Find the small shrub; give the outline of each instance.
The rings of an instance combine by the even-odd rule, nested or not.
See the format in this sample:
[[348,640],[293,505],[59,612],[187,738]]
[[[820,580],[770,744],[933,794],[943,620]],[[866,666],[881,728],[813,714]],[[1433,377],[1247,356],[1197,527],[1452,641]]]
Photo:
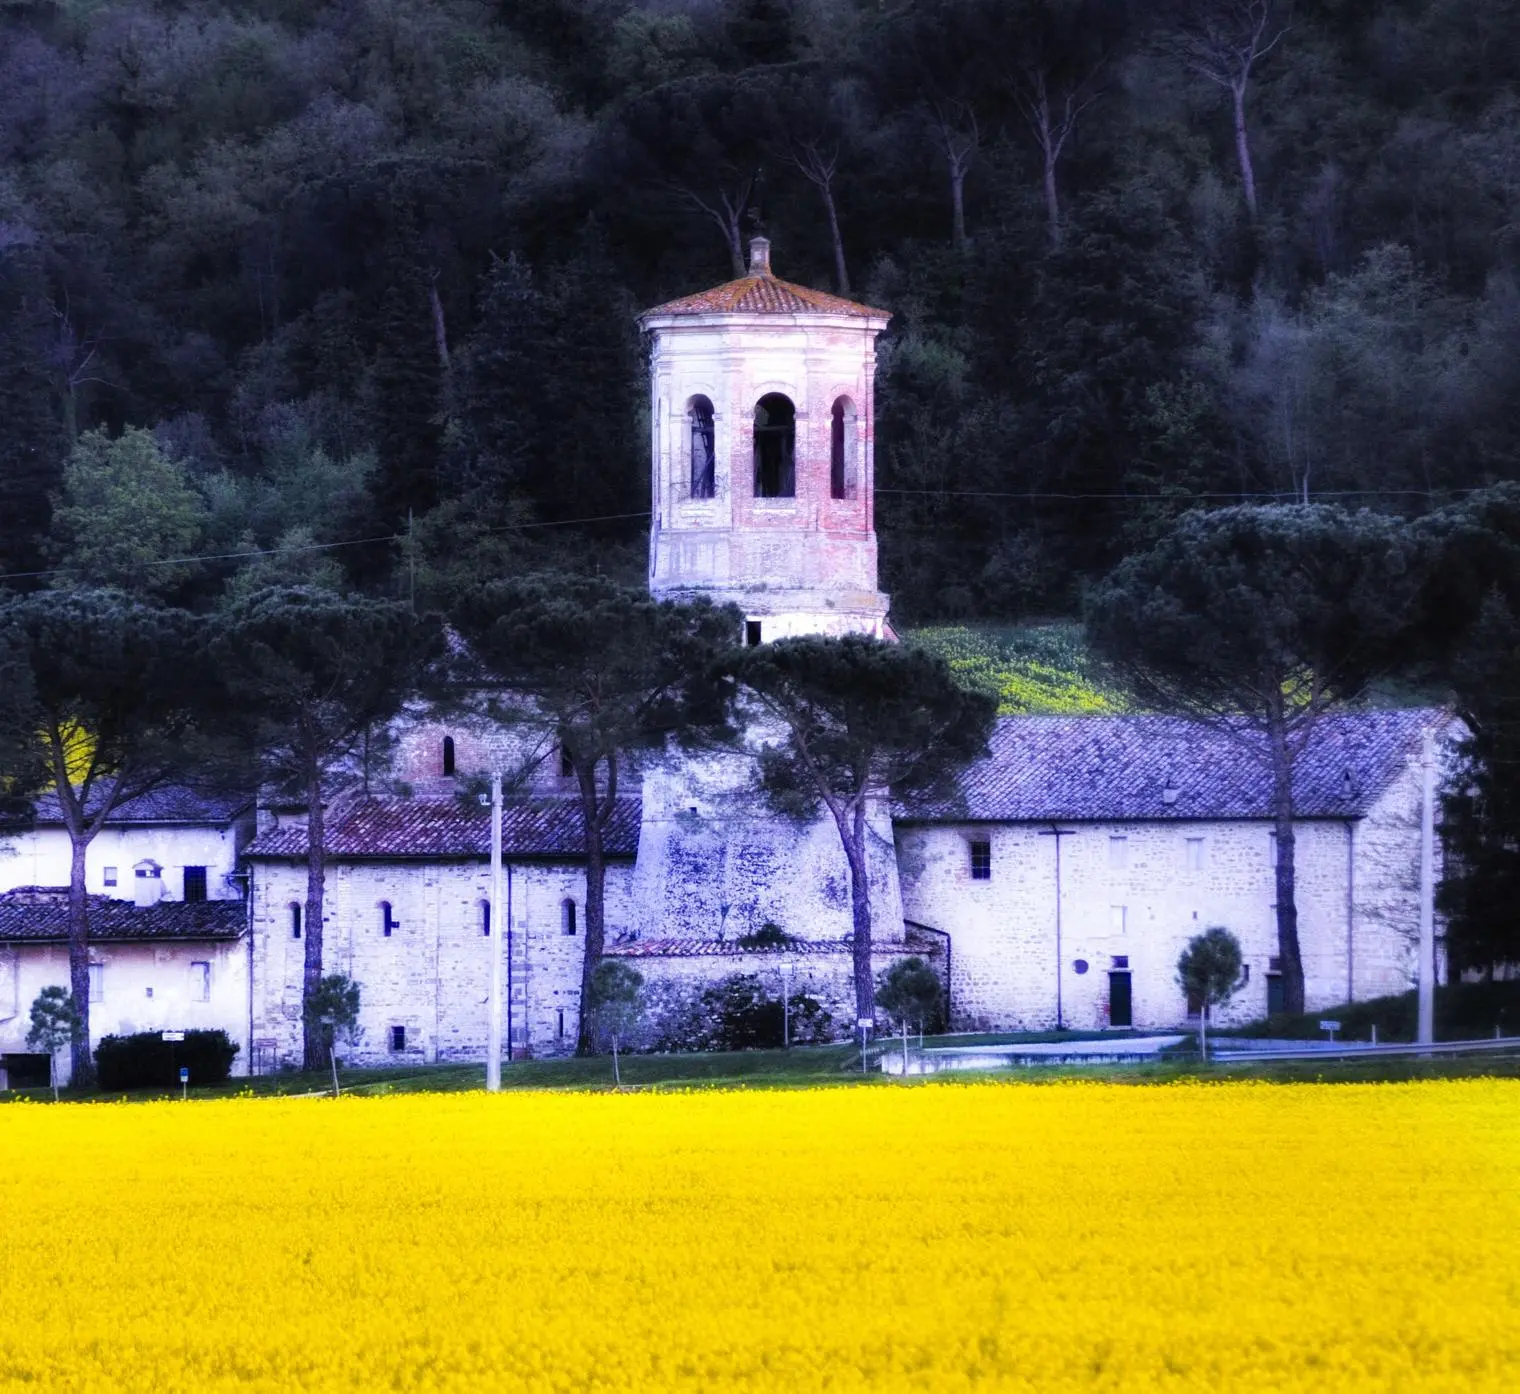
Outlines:
[[188,1030],[182,1042],[165,1042],[160,1032],[142,1032],[124,1036],[108,1035],[101,1040],[95,1053],[100,1089],[107,1090],[167,1088],[179,1084],[179,1068],[189,1067],[189,1082],[196,1086],[223,1082],[229,1078],[233,1061],[240,1048],[223,1030]]
[[[769,994],[756,974],[735,974],[703,990],[700,994],[662,1001],[653,1048],[664,1051],[721,1051],[778,1048],[783,1044],[783,1011],[780,997]],[[834,1038],[833,1016],[814,998],[798,991],[789,1000],[791,1017],[790,1038],[793,1044],[826,1043]]]
[[788,934],[778,925],[773,922],[766,922],[759,930],[740,936],[737,942],[740,947],[747,949],[784,949],[793,946],[797,941],[794,936]]

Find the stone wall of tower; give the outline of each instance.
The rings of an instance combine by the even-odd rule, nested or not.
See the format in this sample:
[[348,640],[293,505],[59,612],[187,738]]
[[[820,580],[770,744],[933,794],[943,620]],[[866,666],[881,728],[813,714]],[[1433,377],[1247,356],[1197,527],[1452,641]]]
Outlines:
[[[657,595],[703,594],[740,605],[747,617],[762,621],[765,639],[805,633],[883,632],[887,600],[877,589],[872,430],[876,336],[885,321],[823,316],[749,314],[650,321],[655,340],[651,361],[652,501],[650,588]],[[788,498],[756,498],[753,474],[753,424],[756,402],[771,392],[789,397],[796,409],[796,493]],[[715,487],[713,498],[691,497],[689,404],[700,394],[714,405]],[[847,437],[846,498],[831,495],[832,404],[846,398],[855,411]]]

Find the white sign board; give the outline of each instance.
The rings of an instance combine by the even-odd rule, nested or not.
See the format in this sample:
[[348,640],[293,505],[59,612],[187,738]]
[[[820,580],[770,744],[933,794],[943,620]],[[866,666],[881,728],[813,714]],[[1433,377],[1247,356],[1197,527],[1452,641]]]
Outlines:
[[165,1030],[161,1032],[161,1039],[166,1042],[184,1042],[186,1033],[182,1030]]
[[1319,1029],[1327,1031],[1336,1031],[1341,1029],[1341,1022],[1337,1020],[1322,1020],[1318,1023]]
[[874,1020],[870,1018],[859,1018],[857,1021],[858,1028],[862,1030],[868,1030],[872,1028],[874,1024]]

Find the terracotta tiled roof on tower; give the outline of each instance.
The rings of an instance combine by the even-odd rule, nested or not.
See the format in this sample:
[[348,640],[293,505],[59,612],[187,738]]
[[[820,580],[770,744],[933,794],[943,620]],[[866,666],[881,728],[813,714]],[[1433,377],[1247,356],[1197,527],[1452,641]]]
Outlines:
[[823,314],[863,318],[888,319],[889,313],[844,298],[778,279],[771,272],[768,239],[756,237],[750,244],[750,271],[748,275],[702,292],[680,298],[646,311],[643,318],[676,315],[738,313]]

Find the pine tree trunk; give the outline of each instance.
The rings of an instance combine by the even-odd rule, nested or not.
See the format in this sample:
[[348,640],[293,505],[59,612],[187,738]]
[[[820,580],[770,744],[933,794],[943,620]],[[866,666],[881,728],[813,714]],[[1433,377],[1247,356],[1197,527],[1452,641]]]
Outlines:
[[830,181],[818,181],[818,188],[824,203],[830,232],[835,263],[837,293],[842,296],[849,296],[851,292],[841,232]]
[[590,1001],[592,976],[603,957],[605,937],[605,877],[604,830],[596,787],[595,763],[586,768],[572,754],[579,783],[585,830],[586,872],[585,935],[576,1054],[581,1057],[594,1054],[594,1033],[590,1013],[584,1006]]
[[1249,145],[1244,103],[1245,89],[1244,84],[1236,84],[1232,88],[1236,149],[1242,177],[1244,195],[1248,210],[1253,220],[1257,217],[1258,207],[1252,160]]
[[88,841],[71,833],[71,858],[68,917],[70,989],[76,1013],[70,1044],[71,1070],[71,1087],[78,1089],[92,1088],[97,1080],[90,1045],[90,990],[86,864]]
[[1056,173],[1057,160],[1054,151],[1047,150],[1045,154],[1043,184],[1047,215],[1048,232],[1050,247],[1054,250],[1062,246],[1062,233]]
[[1275,885],[1279,956],[1283,987],[1284,1011],[1289,1014],[1301,1014],[1305,1009],[1305,982],[1298,934],[1296,900],[1294,810],[1291,780],[1292,770],[1283,722],[1279,713],[1269,723],[1270,756],[1273,780],[1273,807],[1276,847]]
[[875,983],[872,968],[872,915],[866,853],[866,835],[864,799],[855,808],[852,826],[845,834],[845,848],[850,868],[853,929],[852,950],[857,1019],[875,1018]]
[[950,179],[952,203],[952,246],[959,251],[964,248],[967,242],[964,199],[964,187],[966,171],[959,161],[952,161],[950,165]]
[[320,990],[323,972],[325,864],[325,823],[321,774],[314,769],[307,777],[308,831],[307,886],[304,913],[303,1030],[303,1068],[308,1071],[322,1071],[327,1064],[325,1033],[321,1024],[312,1018],[309,1008]]

